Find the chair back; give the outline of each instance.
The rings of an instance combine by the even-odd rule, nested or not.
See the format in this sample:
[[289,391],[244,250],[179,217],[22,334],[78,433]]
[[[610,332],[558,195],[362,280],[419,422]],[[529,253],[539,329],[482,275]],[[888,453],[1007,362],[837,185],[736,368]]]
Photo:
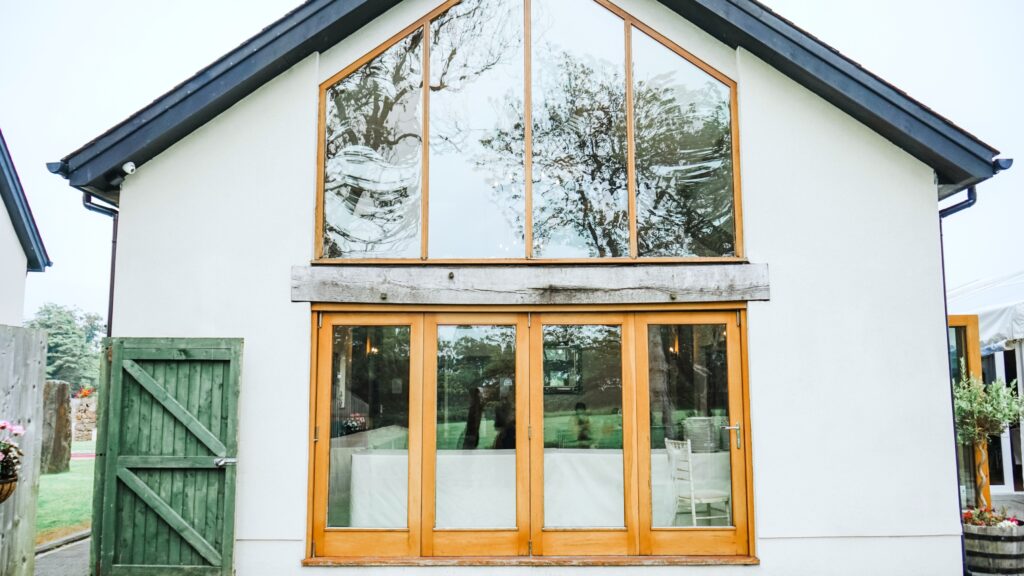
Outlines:
[[666,449],[668,454],[670,474],[674,482],[692,484],[693,479],[692,460],[692,453],[690,440],[674,440],[666,438],[665,443]]

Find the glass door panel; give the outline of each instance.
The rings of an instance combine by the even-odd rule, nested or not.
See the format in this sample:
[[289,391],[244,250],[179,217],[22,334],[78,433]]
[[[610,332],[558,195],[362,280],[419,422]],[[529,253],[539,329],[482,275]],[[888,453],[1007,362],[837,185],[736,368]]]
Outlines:
[[639,460],[641,517],[640,545],[642,554],[676,554],[703,553],[746,554],[746,458],[741,366],[739,354],[739,333],[736,313],[638,314],[638,413],[641,450]]
[[546,314],[533,317],[531,333],[531,425],[533,444],[532,520],[534,553],[548,555],[622,555],[635,553],[635,470],[633,457],[632,316],[620,314]]
[[528,518],[526,514],[528,462],[525,449],[527,442],[517,422],[526,410],[526,327],[523,315],[469,315],[452,314],[427,317],[425,416],[424,476],[425,480],[425,527],[424,554],[442,556],[477,555],[518,555],[528,551]]
[[544,527],[549,528],[625,528],[623,491],[624,487],[623,448],[621,325],[556,325],[543,328]]
[[515,455],[516,442],[515,433],[515,326],[458,325],[438,327],[436,423],[436,505],[435,528],[516,528]]
[[726,333],[724,325],[648,325],[648,360],[652,509],[652,527],[730,526],[732,493],[729,455],[732,440],[729,435],[728,384]]
[[419,501],[420,391],[422,386],[421,315],[377,315],[339,314],[325,316],[318,337],[317,405],[326,408],[317,412],[314,523],[323,527],[324,534],[316,547],[331,556],[356,556],[370,544],[380,556],[405,556],[419,549]]

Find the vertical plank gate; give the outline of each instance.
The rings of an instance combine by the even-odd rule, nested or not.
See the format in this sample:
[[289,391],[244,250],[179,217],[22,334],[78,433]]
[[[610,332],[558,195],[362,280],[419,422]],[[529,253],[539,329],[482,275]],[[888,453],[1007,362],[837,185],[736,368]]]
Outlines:
[[106,361],[102,377],[93,517],[92,567],[94,576],[166,574],[228,576],[232,574],[234,504],[237,444],[237,411],[242,343],[240,339],[112,338],[105,342]]

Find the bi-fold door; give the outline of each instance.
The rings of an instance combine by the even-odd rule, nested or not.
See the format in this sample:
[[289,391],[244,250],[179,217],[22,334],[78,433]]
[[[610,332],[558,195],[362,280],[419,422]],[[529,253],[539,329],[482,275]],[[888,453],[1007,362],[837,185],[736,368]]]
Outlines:
[[747,445],[738,312],[674,312],[670,313],[323,313],[317,333],[313,511],[313,555],[330,557],[453,556],[748,555]]

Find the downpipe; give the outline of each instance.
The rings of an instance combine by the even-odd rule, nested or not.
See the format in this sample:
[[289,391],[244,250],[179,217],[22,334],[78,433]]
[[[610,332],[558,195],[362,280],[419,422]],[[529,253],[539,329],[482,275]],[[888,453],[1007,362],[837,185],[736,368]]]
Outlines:
[[112,335],[113,306],[114,300],[115,272],[117,247],[119,215],[119,211],[111,207],[93,203],[94,197],[91,193],[83,191],[82,203],[84,208],[92,212],[107,216],[112,218],[112,234],[110,264],[106,334],[108,338]]

